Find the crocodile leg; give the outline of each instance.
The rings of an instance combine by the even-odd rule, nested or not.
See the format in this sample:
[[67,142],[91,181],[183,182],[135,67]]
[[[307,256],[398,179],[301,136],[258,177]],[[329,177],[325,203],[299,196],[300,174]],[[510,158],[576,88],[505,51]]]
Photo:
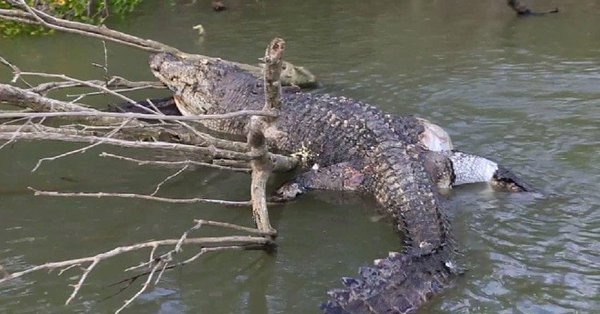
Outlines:
[[344,162],[321,168],[316,166],[312,169],[295,177],[292,181],[285,183],[282,187],[278,189],[273,198],[274,201],[289,201],[310,190],[324,190],[347,191],[352,191],[357,190],[365,179],[364,172],[350,162]]

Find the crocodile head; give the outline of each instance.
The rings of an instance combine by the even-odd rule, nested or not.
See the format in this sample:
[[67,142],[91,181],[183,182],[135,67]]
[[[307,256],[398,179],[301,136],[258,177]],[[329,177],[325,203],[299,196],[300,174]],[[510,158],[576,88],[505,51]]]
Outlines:
[[205,114],[211,108],[213,103],[209,93],[210,85],[209,87],[210,64],[216,62],[208,59],[205,59],[190,65],[191,63],[169,53],[161,53],[151,55],[149,61],[150,68],[154,76],[157,78],[173,92],[176,106],[183,115],[198,115]]

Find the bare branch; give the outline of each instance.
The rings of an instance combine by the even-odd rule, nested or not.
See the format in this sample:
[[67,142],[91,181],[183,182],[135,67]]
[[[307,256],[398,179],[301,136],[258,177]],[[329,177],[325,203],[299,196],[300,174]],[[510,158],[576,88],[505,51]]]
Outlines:
[[[198,259],[200,257],[206,253],[227,250],[240,250],[257,249],[267,247],[275,244],[271,242],[266,244],[262,247],[249,245],[245,246],[235,246],[209,247],[203,247],[200,252],[193,256],[181,262],[175,263],[164,267],[164,270],[168,270],[183,266]],[[128,283],[128,285],[120,290],[117,294],[121,292],[130,286],[133,282],[139,278],[149,275],[151,271],[145,271],[147,272],[140,273],[110,285],[110,286],[114,286],[123,283]]]
[[[114,76],[106,82],[98,80],[87,80],[86,82],[93,84],[105,86],[109,88],[120,88],[124,91],[138,90],[146,88],[161,89],[167,88],[161,83],[157,81],[130,81],[118,76]],[[65,88],[84,87],[89,86],[70,81],[60,81],[58,82],[53,82],[43,83],[29,89],[31,91],[43,95],[53,90]],[[87,95],[106,94],[101,92],[96,92],[94,93],[90,93]],[[118,92],[120,91],[116,90],[114,91]]]
[[229,228],[235,230],[242,231],[254,234],[261,235],[274,235],[271,233],[265,233],[265,232],[255,228],[251,228],[238,225],[229,223],[213,221],[199,219],[195,219],[197,220],[194,220],[197,224],[222,227],[227,228]]
[[72,293],[67,300],[66,299],[65,305],[67,305],[74,299],[81,288],[85,280],[96,265],[100,262],[100,258],[94,258],[91,263],[85,270],[81,276],[77,284],[73,286],[73,291]]
[[159,183],[157,185],[154,191],[149,195],[151,196],[155,196],[158,192],[162,186],[164,184],[170,180],[174,178],[180,174],[184,171],[188,169],[189,165],[185,165],[185,166],[181,168],[181,169],[171,175],[167,177]]
[[[10,273],[4,278],[0,279],[0,283],[17,278],[21,277],[30,273],[41,270],[50,270],[57,269],[79,264],[90,263],[97,259],[102,260],[125,253],[142,249],[161,246],[174,245],[178,243],[179,239],[168,239],[164,240],[150,241],[127,246],[123,246],[89,257],[48,263],[32,267],[22,271]],[[204,247],[225,246],[241,246],[253,248],[256,245],[262,246],[272,244],[270,240],[264,237],[244,236],[227,236],[223,237],[213,237],[191,238],[184,240],[183,245],[195,245]]]
[[[160,267],[161,267],[161,263],[157,263],[151,270],[148,277],[146,281],[142,286],[139,291],[130,298],[126,300],[124,304],[115,312],[115,314],[119,313],[129,305],[140,295],[147,289],[149,285],[153,278],[153,276],[156,270]],[[163,270],[165,266],[166,267],[167,263],[163,263]]]
[[17,127],[15,132],[14,132],[12,137],[7,141],[1,145],[0,146],[0,150],[14,142],[18,135],[23,129],[24,128],[30,125],[31,121],[31,119],[28,119],[25,123]]
[[[16,74],[16,73],[20,73],[21,71],[18,67],[14,65],[2,57],[0,55],[0,63],[1,63],[8,67]],[[25,80],[21,78],[21,81],[25,83],[27,86],[31,87],[31,85]],[[14,83],[16,82],[16,78],[18,78],[18,76],[16,76],[13,79],[12,83]]]
[[186,199],[170,198],[151,196],[151,195],[127,193],[114,193],[98,192],[94,193],[78,192],[68,192],[46,191],[38,190],[32,187],[27,188],[34,191],[34,195],[39,196],[69,197],[79,197],[98,198],[109,197],[126,198],[141,199],[171,203],[185,203],[183,204],[202,203],[217,204],[231,206],[251,206],[251,201],[230,201],[202,198],[190,198]]
[[[47,157],[39,159],[35,166],[30,172],[35,172],[41,165],[45,161],[52,161],[64,157],[77,153],[83,153],[90,149],[99,145],[104,142],[101,140],[99,141],[84,147],[51,157]],[[131,121],[130,119],[126,120],[119,126],[107,134],[106,137],[103,137],[104,141],[109,139],[128,123]],[[17,131],[13,137],[20,133]]]
[[36,93],[13,86],[5,84],[0,84],[0,101],[6,102],[15,105],[25,108],[31,108],[36,111],[42,111],[46,112],[55,111],[80,111],[95,112],[96,110],[86,107],[85,105],[68,103],[50,98],[43,97]]
[[[257,157],[251,161],[252,173],[251,194],[253,214],[258,229],[267,232],[275,232],[270,223],[268,213],[266,197],[266,187],[269,175],[273,170],[273,163],[268,157],[267,141],[265,137],[265,130],[272,127],[275,118],[268,119],[265,117],[253,116],[250,120],[247,137],[247,142],[250,149],[250,154]],[[285,42],[279,38],[275,38],[268,46],[265,53],[265,61],[266,65],[264,78],[265,84],[265,105],[263,109],[266,112],[277,112],[281,106],[279,77],[281,72],[282,60],[283,53],[285,49]]]
[[63,74],[54,74],[34,72],[25,72],[21,71],[18,75],[25,76],[33,76],[51,78],[56,78],[77,83],[86,86],[100,90],[106,93],[121,99],[143,110],[153,113],[151,109],[141,106],[134,100],[130,98],[116,92],[102,85],[91,83],[90,81],[86,81],[73,78]]
[[[175,116],[159,114],[148,114],[125,112],[124,113],[95,111],[89,108],[81,107],[74,107],[73,109],[86,111],[72,111],[50,112],[8,112],[0,113],[0,119],[23,118],[59,117],[90,117],[101,118],[132,119],[160,120],[169,121],[192,121],[229,119],[238,117],[253,116],[253,115],[275,117],[275,114],[257,110],[244,110],[222,114],[218,114],[187,116]],[[5,97],[2,93],[3,84],[0,84],[0,101],[4,100],[8,102],[12,100]],[[58,107],[62,107],[67,103],[59,102],[61,103]],[[49,97],[44,99],[51,100]],[[38,95],[39,98],[45,98]]]
[[225,159],[216,159],[212,160],[213,164],[226,167],[236,168],[245,169],[249,169],[248,167],[250,166],[248,162],[246,161],[240,161]]
[[69,270],[78,266],[80,266],[80,264],[74,264],[69,266],[68,266],[64,268],[59,271],[58,276],[60,276],[65,272]]
[[215,168],[217,169],[233,171],[239,172],[250,173],[250,168],[239,168],[224,166],[219,165],[211,163],[201,162],[191,160],[173,161],[149,160],[142,160],[113,154],[104,152],[103,152],[98,156],[103,157],[108,157],[128,161],[136,163],[139,165],[150,165],[169,166],[192,165]]
[[[122,246],[93,256],[56,262],[47,263],[29,268],[19,272],[9,273],[3,270],[4,274],[4,278],[0,278],[0,284],[6,281],[15,279],[40,270],[47,270],[62,269],[61,274],[65,270],[83,264],[88,264],[78,281],[73,287],[73,291],[65,303],[68,304],[74,299],[81,289],[83,284],[95,267],[102,261],[122,254],[147,248],[152,248],[152,255],[156,247],[169,245],[177,245],[179,242],[182,245],[194,245],[206,248],[205,252],[212,247],[218,250],[227,249],[253,249],[266,246],[271,245],[271,241],[263,237],[245,236],[229,236],[225,237],[215,237],[189,238],[179,241],[182,239],[171,239],[145,242],[127,246]],[[154,271],[163,265],[158,264],[153,267]],[[191,261],[189,258],[185,263]],[[199,256],[198,253],[195,257]],[[134,296],[131,300],[135,299]]]
[[95,136],[87,136],[57,133],[12,132],[0,132],[0,140],[9,140],[13,138],[17,139],[38,140],[54,140],[70,142],[95,143],[100,142],[105,144],[123,147],[136,148],[157,149],[169,151],[173,150],[183,153],[204,154],[207,160],[211,160],[217,158],[226,159],[243,160],[247,161],[253,158],[248,154],[213,148],[200,147],[191,145],[162,142],[150,142],[130,141],[112,138],[108,138]]

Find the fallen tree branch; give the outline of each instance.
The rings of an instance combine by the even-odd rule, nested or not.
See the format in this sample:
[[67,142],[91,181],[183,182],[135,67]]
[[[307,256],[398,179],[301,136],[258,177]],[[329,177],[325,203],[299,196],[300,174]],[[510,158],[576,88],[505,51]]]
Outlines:
[[[274,119],[268,119],[264,117],[255,116],[251,117],[248,129],[247,141],[251,154],[258,157],[251,161],[252,175],[252,179],[251,188],[253,215],[258,228],[263,231],[276,232],[270,224],[268,213],[266,198],[266,185],[269,177],[273,169],[273,163],[268,157],[267,141],[264,134],[265,130],[273,125]],[[265,93],[266,97],[263,111],[268,112],[277,113],[280,107],[280,94],[279,77],[281,72],[282,60],[282,56],[285,49],[285,42],[279,38],[274,38],[268,46],[265,53],[265,60],[266,66],[264,78],[265,84]]]
[[[112,138],[107,138],[103,136],[98,136],[98,131],[91,131],[79,130],[72,127],[62,127],[56,128],[38,124],[36,125],[0,125],[0,140],[11,142],[18,140],[50,140],[83,143],[100,143],[108,145],[131,148],[154,149],[166,151],[175,151],[186,154],[192,163],[201,166],[207,166],[221,169],[248,172],[248,162],[255,157],[250,153],[236,151],[230,149],[242,150],[246,147],[240,147],[241,143],[218,139],[214,139],[209,136],[198,139],[174,129],[167,129],[151,125],[143,128],[136,127],[128,129],[124,128]],[[277,154],[269,153],[268,157],[274,164],[273,172],[285,172],[297,167],[297,158]],[[164,136],[174,137],[183,143],[171,143],[152,140]],[[200,147],[201,144],[208,144],[213,146],[205,147]],[[148,139],[152,141],[140,141],[140,139]],[[183,144],[187,142],[196,145]],[[209,143],[204,143],[205,138]]]
[[34,92],[30,91],[6,84],[0,84],[0,101],[8,103],[24,108],[30,108],[36,111],[44,112],[59,111],[77,112],[81,111],[86,112],[96,112],[96,110],[89,108],[84,105],[75,103],[70,103],[49,98],[40,95]]

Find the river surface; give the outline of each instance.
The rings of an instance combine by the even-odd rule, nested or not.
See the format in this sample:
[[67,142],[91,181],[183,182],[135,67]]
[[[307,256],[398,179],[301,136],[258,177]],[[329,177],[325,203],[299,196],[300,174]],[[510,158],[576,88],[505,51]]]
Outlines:
[[[493,191],[485,183],[456,188],[448,197],[452,226],[468,272],[421,310],[425,313],[594,313],[600,309],[600,23],[600,4],[597,0],[527,1],[540,11],[560,6],[561,13],[545,17],[517,18],[503,0],[385,1],[338,0],[270,1],[226,1],[231,10],[221,13],[211,12],[209,1],[146,1],[126,20],[111,19],[109,26],[143,37],[155,39],[188,51],[254,64],[271,38],[279,35],[288,41],[287,59],[311,69],[323,83],[319,91],[348,96],[374,104],[391,113],[420,115],[446,128],[459,149],[489,157],[507,166],[550,196],[543,198]],[[249,210],[201,205],[178,205],[118,199],[91,199],[34,197],[27,187],[54,190],[152,193],[156,184],[176,170],[134,165],[97,156],[104,151],[153,158],[146,152],[103,147],[46,163],[35,173],[31,172],[38,159],[62,153],[81,145],[46,142],[19,142],[0,150],[0,264],[11,271],[50,261],[87,256],[118,246],[151,239],[175,238],[192,225],[194,217],[251,225]],[[284,206],[271,208],[272,222],[279,232],[277,253],[271,256],[261,252],[228,252],[210,255],[184,268],[165,273],[160,283],[139,298],[126,312],[133,313],[316,313],[329,288],[341,287],[340,277],[357,275],[357,268],[402,247],[389,222],[377,218],[373,199],[317,191]],[[147,251],[104,262],[91,276],[72,306],[63,306],[78,271],[73,269],[60,276],[39,272],[0,287],[0,313],[103,313],[113,311],[134,293],[134,287],[108,300],[119,288],[107,286],[127,276],[121,270],[147,258]],[[60,72],[81,78],[101,78],[104,72],[90,63],[103,63],[102,42],[61,33],[50,37],[0,39],[0,54],[25,70]],[[175,197],[207,197],[240,200],[248,199],[248,176],[198,168],[184,173],[163,187],[159,195]],[[146,53],[108,43],[109,72],[133,79],[151,79]],[[207,35],[199,38],[192,26],[203,23]],[[11,78],[7,69],[0,69],[0,80],[5,83]],[[90,98],[91,104],[107,104],[107,98]]]

